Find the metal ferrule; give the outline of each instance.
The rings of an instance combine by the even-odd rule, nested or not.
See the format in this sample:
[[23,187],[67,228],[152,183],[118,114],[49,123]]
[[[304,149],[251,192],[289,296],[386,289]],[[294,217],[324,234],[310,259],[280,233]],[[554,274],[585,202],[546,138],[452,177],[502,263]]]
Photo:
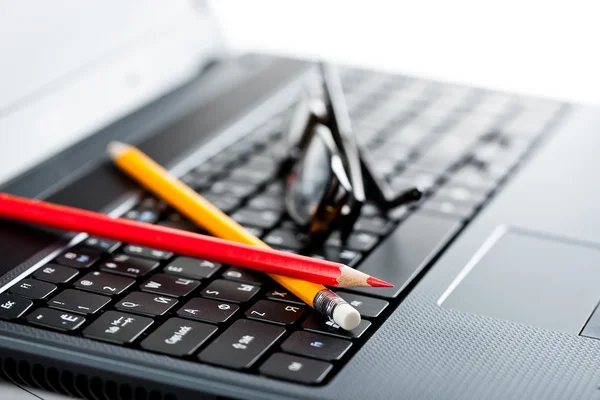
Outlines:
[[336,307],[342,304],[348,303],[336,294],[328,289],[323,289],[317,293],[313,301],[313,305],[316,311],[333,321],[333,312]]

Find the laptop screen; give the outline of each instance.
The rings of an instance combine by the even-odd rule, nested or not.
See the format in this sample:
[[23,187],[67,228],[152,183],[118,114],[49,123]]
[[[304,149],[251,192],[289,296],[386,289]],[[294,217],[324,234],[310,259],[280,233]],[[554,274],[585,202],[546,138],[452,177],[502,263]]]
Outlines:
[[178,84],[196,70],[208,52],[215,52],[218,47],[217,34],[206,6],[200,1],[178,0],[169,2],[140,0],[136,1],[105,0],[93,3],[57,0],[50,2],[38,2],[34,8],[26,2],[15,2],[0,11],[0,88],[0,184],[39,162],[53,155],[125,114],[144,104]]

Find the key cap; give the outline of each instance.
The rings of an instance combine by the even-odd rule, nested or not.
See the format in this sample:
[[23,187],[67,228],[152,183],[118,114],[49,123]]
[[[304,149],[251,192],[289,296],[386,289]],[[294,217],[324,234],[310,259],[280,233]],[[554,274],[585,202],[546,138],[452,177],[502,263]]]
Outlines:
[[208,174],[204,175],[192,172],[187,174],[181,178],[181,181],[195,191],[199,192],[204,190],[210,187],[214,183],[214,179],[213,175]]
[[182,317],[213,323],[223,323],[227,321],[239,310],[239,306],[221,301],[217,301],[201,298],[194,298],[189,301],[177,311],[177,314]]
[[[411,185],[420,187],[423,190],[428,191],[433,189],[442,177],[442,174],[432,171],[424,170],[412,167],[407,167],[398,177]],[[391,184],[393,185],[394,181],[392,180]]]
[[242,319],[235,322],[223,333],[200,353],[198,357],[201,361],[230,368],[239,369],[246,369],[251,367],[285,332],[285,328],[246,319]]
[[450,201],[456,204],[468,207],[476,207],[485,201],[486,197],[485,194],[480,193],[470,190],[464,186],[446,184],[439,188],[432,198],[438,201]]
[[140,208],[134,209],[129,211],[123,215],[123,218],[129,219],[141,222],[153,224],[157,222],[159,218],[159,213],[153,209],[149,209]]
[[155,260],[166,260],[172,257],[173,253],[141,246],[134,245],[126,245],[123,249],[124,253],[133,256],[137,256]]
[[201,228],[200,228],[188,220],[184,218],[178,213],[170,213],[166,220],[159,222],[158,225],[190,232],[199,233],[203,233]]
[[303,315],[305,308],[294,305],[290,305],[279,302],[275,302],[266,300],[260,300],[244,314],[249,318],[282,325],[289,325],[294,323]]
[[122,243],[118,241],[106,239],[95,237],[90,237],[84,241],[85,245],[94,249],[98,250],[102,252],[111,253],[120,247]]
[[119,344],[126,344],[134,342],[137,338],[153,324],[153,319],[116,311],[107,311],[101,315],[98,319],[85,329],[82,332],[85,337],[109,342]]
[[376,217],[380,215],[381,213],[379,209],[374,205],[369,203],[362,205],[361,211],[361,215],[364,217]]
[[254,184],[255,185],[261,185],[271,179],[276,171],[275,169],[270,167],[269,169],[261,170],[254,170],[248,169],[247,165],[242,165],[232,171],[227,177],[227,179],[237,182]]
[[187,295],[200,286],[200,282],[198,281],[181,277],[177,277],[165,274],[156,274],[140,286],[142,291],[175,297],[182,297]]
[[241,303],[249,301],[260,291],[258,286],[243,283],[239,283],[220,279],[214,281],[207,286],[200,294],[204,297],[220,300],[229,301],[236,303]]
[[356,222],[354,229],[358,231],[369,233],[376,235],[383,236],[387,235],[393,229],[394,225],[391,221],[381,218],[368,218],[360,217]]
[[75,247],[70,249],[58,257],[56,258],[55,262],[62,265],[70,267],[79,268],[87,268],[94,264],[100,258],[100,254],[98,251],[81,247]]
[[115,305],[116,308],[127,312],[130,312],[153,316],[164,314],[179,302],[176,299],[169,297],[140,292],[132,292]]
[[366,252],[372,249],[377,243],[379,239],[377,236],[368,233],[356,232],[351,234],[350,235],[346,243],[342,244],[339,234],[334,233],[330,236],[326,242],[326,245],[333,247],[347,247],[348,249],[362,252]]
[[248,206],[253,209],[260,210],[271,210],[282,213],[285,209],[285,205],[282,197],[278,196],[274,196],[266,193],[254,197],[248,202]]
[[332,369],[333,365],[323,361],[319,361],[293,355],[281,353],[275,353],[258,369],[261,374],[277,378],[309,385],[317,384],[321,383]]
[[24,298],[6,293],[2,293],[0,296],[0,319],[9,320],[20,318],[32,305],[34,303],[32,301]]
[[93,292],[110,296],[119,294],[121,293],[135,283],[134,279],[127,278],[106,273],[94,271],[75,281],[73,285],[77,288],[83,290]]
[[49,283],[40,281],[33,279],[26,279],[11,287],[9,290],[10,293],[26,297],[32,299],[43,299],[47,297],[57,289],[57,286]]
[[383,300],[340,291],[336,291],[337,294],[352,306],[360,313],[362,317],[367,318],[376,318],[388,307],[389,303]]
[[66,289],[48,301],[48,306],[54,308],[81,314],[93,314],[97,312],[110,302],[111,298],[72,289]]
[[72,268],[61,266],[57,264],[47,264],[47,265],[39,269],[35,272],[33,276],[37,279],[42,280],[53,283],[64,283],[68,282],[76,276],[80,272],[77,270]]
[[135,278],[143,276],[150,272],[159,266],[159,262],[155,261],[132,257],[122,254],[120,254],[115,256],[111,259],[101,264],[100,269],[104,271],[126,276]]
[[147,350],[166,354],[179,357],[192,355],[198,349],[217,331],[217,327],[204,323],[185,320],[178,318],[171,318],[164,323],[156,330],[140,343],[141,347]]
[[269,210],[262,211],[258,211],[249,209],[241,209],[234,213],[231,217],[237,222],[242,225],[247,225],[256,227],[264,229],[269,229],[273,228],[280,218],[280,214]]
[[211,277],[221,268],[221,264],[206,260],[183,256],[179,256],[167,264],[163,271],[165,273],[192,279],[206,279]]
[[270,300],[279,301],[292,304],[304,305],[305,303],[294,295],[282,287],[278,287],[267,292],[266,297]]
[[306,247],[308,243],[308,237],[304,233],[298,232],[294,232],[293,230],[283,229],[275,229],[265,236],[264,241],[271,246],[275,246],[279,248],[285,248],[293,250],[300,250]]
[[244,183],[238,182],[228,179],[223,179],[216,183],[211,186],[210,191],[215,194],[223,196],[232,196],[238,199],[243,199],[251,194],[256,190],[257,186],[251,183]]
[[362,292],[385,298],[392,298],[397,296],[405,287],[430,261],[448,242],[454,236],[461,226],[460,221],[456,219],[426,215],[419,210],[410,216],[386,239],[378,247],[357,269],[363,272],[377,277],[393,284],[394,288],[360,288],[352,289],[352,292]]
[[346,265],[352,267],[356,266],[360,261],[362,257],[361,253],[355,251],[344,249],[336,248],[338,247],[325,246],[325,247],[315,251],[315,252],[310,254],[310,258],[311,257],[322,259],[334,262],[338,262]]
[[319,315],[312,313],[306,321],[302,325],[303,329],[308,331],[330,335],[342,338],[352,339],[356,339],[361,337],[371,324],[371,322],[363,319],[357,328],[349,331],[341,328],[332,321],[326,320]]
[[45,308],[39,308],[27,316],[26,319],[29,323],[42,326],[61,331],[72,331],[77,329],[85,322],[85,318],[81,316],[68,313],[62,311]]
[[251,270],[244,268],[234,267],[230,267],[223,273],[222,277],[229,280],[257,285],[261,285],[268,284],[272,282],[269,277],[265,274],[261,272]]
[[450,184],[464,185],[472,190],[486,194],[493,190],[497,185],[498,179],[486,174],[485,171],[478,168],[473,165],[465,165],[454,174],[450,180]]
[[436,198],[432,198],[424,203],[422,206],[423,213],[440,215],[449,216],[454,218],[458,218],[462,220],[470,218],[473,214],[475,210],[475,207],[469,206],[465,206],[458,204],[454,202],[441,200]]
[[146,209],[153,209],[157,211],[158,212],[162,212],[166,210],[167,206],[166,202],[157,198],[153,196],[150,195],[145,197],[140,201],[139,206]]
[[294,333],[281,345],[281,349],[286,352],[301,355],[326,361],[333,361],[340,360],[345,353],[351,348],[352,342],[325,335],[304,331],[299,331]]
[[225,213],[229,214],[238,208],[241,202],[240,199],[233,197],[214,193],[210,192],[203,192],[202,196],[208,201],[216,207]]

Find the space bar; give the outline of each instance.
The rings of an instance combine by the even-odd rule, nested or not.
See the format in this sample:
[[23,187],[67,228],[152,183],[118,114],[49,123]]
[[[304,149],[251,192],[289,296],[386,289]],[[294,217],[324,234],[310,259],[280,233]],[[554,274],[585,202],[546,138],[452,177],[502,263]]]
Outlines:
[[393,298],[398,296],[402,291],[413,279],[450,240],[461,226],[459,220],[428,215],[418,211],[400,225],[358,268],[361,271],[394,284],[394,288],[359,288],[351,290],[375,295],[386,298]]

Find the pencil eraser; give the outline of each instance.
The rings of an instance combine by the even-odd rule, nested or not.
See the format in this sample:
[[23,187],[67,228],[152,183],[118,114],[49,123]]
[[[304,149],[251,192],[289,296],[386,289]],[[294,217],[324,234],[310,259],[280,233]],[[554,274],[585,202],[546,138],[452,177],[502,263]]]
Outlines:
[[332,317],[335,323],[341,327],[342,329],[349,330],[355,329],[359,325],[361,321],[361,317],[359,312],[354,308],[350,305],[346,303],[338,305],[333,311]]

